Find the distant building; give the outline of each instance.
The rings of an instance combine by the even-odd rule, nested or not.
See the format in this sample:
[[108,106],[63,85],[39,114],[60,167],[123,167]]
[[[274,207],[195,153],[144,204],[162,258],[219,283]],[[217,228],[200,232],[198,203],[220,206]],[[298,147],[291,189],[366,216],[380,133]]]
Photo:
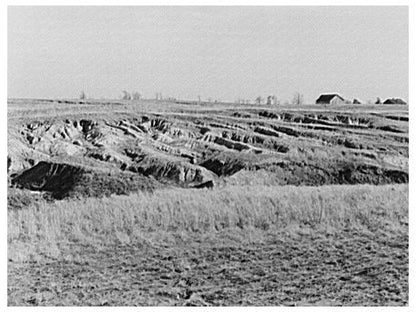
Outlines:
[[401,99],[399,98],[390,98],[392,99],[388,99],[383,102],[383,104],[397,104],[406,105],[407,103]]
[[354,99],[352,103],[355,104],[362,104],[362,102],[357,99]]
[[330,105],[344,104],[345,102],[345,101],[340,95],[336,94],[323,94],[316,100],[316,104],[332,104]]

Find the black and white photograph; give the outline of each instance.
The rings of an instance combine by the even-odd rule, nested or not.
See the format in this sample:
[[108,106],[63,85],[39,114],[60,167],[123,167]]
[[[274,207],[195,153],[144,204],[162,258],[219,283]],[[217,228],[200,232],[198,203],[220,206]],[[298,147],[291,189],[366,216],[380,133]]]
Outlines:
[[7,17],[7,106],[7,131],[3,150],[7,156],[7,228],[7,277],[7,307],[254,307],[410,307],[409,278],[409,105],[409,5],[332,6],[328,5],[177,5],[12,5],[4,5]]

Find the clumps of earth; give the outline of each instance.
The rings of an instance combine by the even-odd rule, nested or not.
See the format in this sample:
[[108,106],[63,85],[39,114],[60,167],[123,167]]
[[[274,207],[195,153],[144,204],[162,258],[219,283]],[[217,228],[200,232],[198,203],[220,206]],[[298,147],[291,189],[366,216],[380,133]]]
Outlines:
[[123,111],[111,114],[108,109],[103,113],[55,116],[18,116],[9,120],[8,137],[8,167],[9,183],[11,187],[44,194],[53,199],[62,199],[68,197],[102,196],[152,190],[165,187],[199,188],[221,187],[228,184],[322,185],[329,184],[380,184],[408,182],[408,117],[390,112],[350,112],[294,110],[226,109],[215,110],[191,109],[177,111],[172,106],[169,112],[146,113],[137,111]]

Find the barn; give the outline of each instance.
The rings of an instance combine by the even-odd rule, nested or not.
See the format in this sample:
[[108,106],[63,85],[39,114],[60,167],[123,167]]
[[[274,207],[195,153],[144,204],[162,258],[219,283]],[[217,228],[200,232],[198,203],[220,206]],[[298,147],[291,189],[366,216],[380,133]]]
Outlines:
[[344,104],[345,102],[345,101],[340,95],[336,94],[323,94],[319,96],[320,97],[316,100],[316,104],[332,104],[330,105]]
[[407,103],[403,100],[399,98],[390,98],[392,99],[388,99],[383,102],[383,104],[399,104],[406,105]]

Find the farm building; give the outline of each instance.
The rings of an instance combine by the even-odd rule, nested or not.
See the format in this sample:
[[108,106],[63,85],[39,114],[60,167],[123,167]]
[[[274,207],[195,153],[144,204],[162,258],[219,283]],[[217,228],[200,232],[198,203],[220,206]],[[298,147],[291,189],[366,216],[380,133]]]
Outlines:
[[401,99],[399,98],[390,98],[392,99],[388,99],[383,102],[383,104],[399,104],[406,105],[407,103]]
[[354,99],[352,103],[355,104],[362,104],[362,102],[360,100],[356,99]]
[[316,104],[344,104],[345,102],[345,101],[340,95],[336,94],[323,94],[319,96],[320,97],[316,100]]

